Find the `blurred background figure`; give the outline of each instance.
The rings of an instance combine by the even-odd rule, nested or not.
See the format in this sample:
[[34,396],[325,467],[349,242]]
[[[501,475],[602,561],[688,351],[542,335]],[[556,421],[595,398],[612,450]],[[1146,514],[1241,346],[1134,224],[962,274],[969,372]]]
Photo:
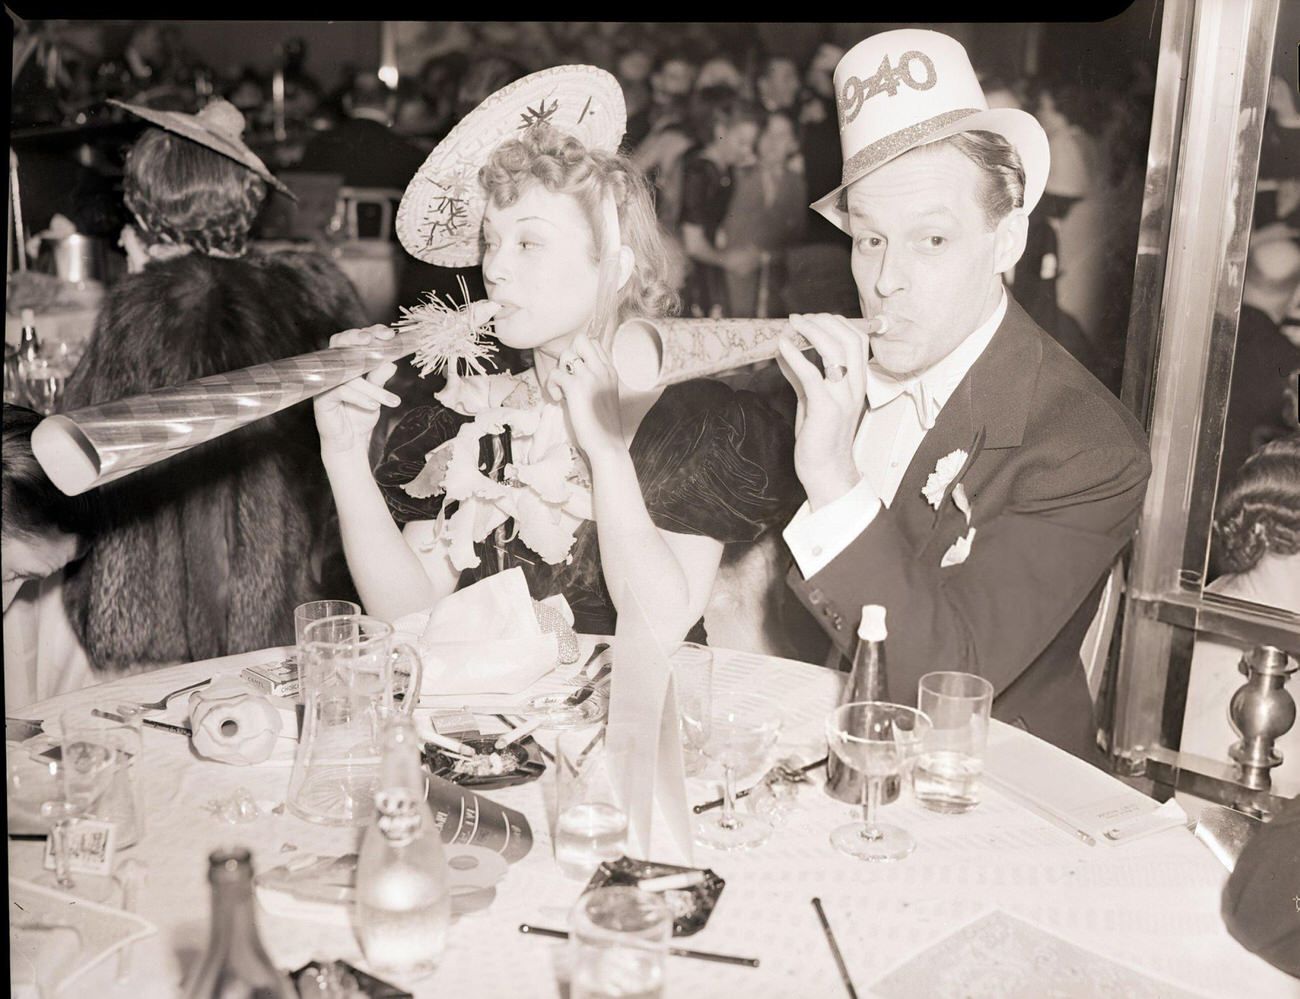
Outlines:
[[754,250],[760,257],[760,267],[753,271],[725,271],[730,316],[759,317],[787,315],[782,290],[785,280],[785,251],[801,241],[808,212],[808,195],[803,173],[796,126],[788,111],[767,112],[756,141],[756,160],[752,165],[736,167],[731,198],[719,230],[719,243],[732,251]]
[[675,55],[660,57],[650,76],[650,104],[645,113],[645,134],[631,157],[653,185],[656,216],[669,235],[677,236],[681,212],[683,159],[686,153],[695,144],[689,120],[689,98],[694,85],[695,67],[688,59]]
[[759,269],[759,253],[753,245],[734,249],[724,245],[725,237],[719,240],[719,231],[731,201],[735,169],[753,165],[756,159],[754,149],[762,118],[755,105],[740,99],[731,88],[720,86],[696,92],[692,105],[692,128],[697,145],[684,157],[680,227],[683,249],[691,262],[683,298],[684,314],[716,317],[732,315],[727,299],[727,275],[750,279]]
[[765,111],[797,114],[800,95],[803,87],[797,63],[792,57],[785,55],[767,55],[760,61],[755,83],[756,98]]
[[96,682],[85,653],[69,625],[63,604],[63,567],[84,555],[89,528],[87,501],[84,497],[67,497],[51,483],[32,453],[30,438],[43,416],[27,408],[5,403],[3,409],[2,481],[0,515],[0,571],[3,575],[3,633],[6,713],[18,713],[25,705]]
[[426,153],[392,130],[392,120],[398,96],[372,72],[358,71],[341,100],[346,119],[333,127],[316,133],[308,140],[296,169],[300,171],[339,174],[347,186],[392,189],[401,192],[424,160]]
[[[292,608],[305,600],[351,593],[310,409],[299,405],[95,490],[93,547],[68,578],[64,596],[70,620],[97,672],[122,672],[292,643]],[[237,108],[218,100],[196,115],[129,107],[151,123],[132,146],[125,161],[124,200],[135,221],[122,235],[132,271],[108,290],[85,355],[67,384],[67,408],[74,409],[322,348],[332,333],[361,323],[363,315],[355,290],[335,264],[315,252],[258,253],[249,249],[250,228],[276,178],[241,141],[244,122]]]
[[[1300,614],[1300,432],[1266,443],[1243,463],[1216,512],[1213,540],[1215,559],[1225,573],[1204,587],[1209,592]],[[1229,705],[1232,694],[1246,681],[1237,668],[1245,647],[1198,637],[1192,657],[1180,750],[1213,759],[1227,760],[1229,747],[1241,737],[1230,721]],[[1294,726],[1274,743],[1283,756],[1283,763],[1272,771],[1273,776],[1300,771],[1300,726]]]
[[1220,462],[1222,493],[1244,461],[1263,444],[1299,429],[1296,425],[1296,403],[1291,391],[1300,375],[1300,344],[1284,334],[1283,324],[1290,311],[1300,305],[1300,247],[1296,232],[1276,223],[1252,234],[1247,259]]
[[430,150],[455,126],[457,97],[463,79],[469,67],[469,57],[463,52],[454,51],[435,56],[426,61],[420,70],[413,93],[402,103],[397,115],[396,128],[402,135],[418,137],[423,148]]

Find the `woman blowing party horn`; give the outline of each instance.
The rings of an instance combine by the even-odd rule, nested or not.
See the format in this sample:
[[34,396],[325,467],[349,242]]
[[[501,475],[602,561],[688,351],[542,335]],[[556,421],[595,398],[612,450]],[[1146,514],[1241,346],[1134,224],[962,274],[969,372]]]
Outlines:
[[[532,353],[532,367],[516,373],[463,374],[449,363],[446,388],[399,421],[372,476],[366,449],[381,406],[400,403],[383,385],[396,369],[390,363],[315,398],[323,460],[337,505],[348,564],[368,612],[390,620],[430,606],[462,584],[520,565],[535,598],[564,594],[581,633],[613,633],[619,595],[629,586],[665,643],[705,638],[701,619],[726,542],[751,541],[798,503],[788,424],[755,395],[703,378],[637,391],[619,383],[607,346],[615,328],[630,319],[663,317],[677,305],[668,279],[670,259],[642,174],[617,150],[626,123],[622,93],[614,77],[592,66],[563,66],[533,74],[490,96],[435,149],[407,188],[398,215],[397,232],[408,252],[431,264],[462,267],[481,262],[488,300],[471,308],[475,323],[491,318],[500,342]],[[336,334],[331,346],[363,346],[395,335],[386,326]]]

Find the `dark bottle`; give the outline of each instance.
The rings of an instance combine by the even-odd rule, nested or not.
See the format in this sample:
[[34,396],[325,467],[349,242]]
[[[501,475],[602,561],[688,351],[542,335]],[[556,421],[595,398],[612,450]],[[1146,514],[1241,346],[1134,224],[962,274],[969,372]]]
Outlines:
[[186,999],[296,999],[297,992],[288,976],[270,961],[257,932],[253,899],[253,873],[249,850],[241,848],[214,851],[210,856],[208,879],[211,885],[212,911],[209,946],[185,992]]
[[[890,702],[884,645],[887,636],[885,607],[878,605],[864,605],[862,612],[851,673],[840,700],[840,704],[867,701]],[[839,800],[861,805],[865,791],[865,778],[861,773],[846,767],[837,755],[832,753],[827,760],[826,793]],[[901,779],[895,774],[882,782],[880,805],[892,802],[899,796]]]

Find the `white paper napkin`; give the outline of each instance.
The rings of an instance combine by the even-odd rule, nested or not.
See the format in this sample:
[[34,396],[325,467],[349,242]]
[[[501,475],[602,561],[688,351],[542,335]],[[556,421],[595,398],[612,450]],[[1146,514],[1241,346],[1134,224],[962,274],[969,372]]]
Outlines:
[[[517,567],[490,576],[445,597],[429,613],[419,612],[394,621],[394,628],[415,646],[423,661],[422,695],[491,693],[518,694],[556,666],[559,657],[556,635],[541,631],[522,569]],[[573,620],[566,603],[560,611]]]

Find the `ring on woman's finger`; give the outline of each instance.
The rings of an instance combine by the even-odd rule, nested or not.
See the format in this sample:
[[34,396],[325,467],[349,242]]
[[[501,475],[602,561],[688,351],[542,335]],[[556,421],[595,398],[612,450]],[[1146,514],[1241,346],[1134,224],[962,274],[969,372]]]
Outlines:
[[837,363],[827,363],[825,366],[825,381],[833,383],[842,381],[847,373],[847,366]]
[[572,375],[575,374],[577,366],[586,362],[582,357],[574,357],[564,361],[564,367],[568,374]]

